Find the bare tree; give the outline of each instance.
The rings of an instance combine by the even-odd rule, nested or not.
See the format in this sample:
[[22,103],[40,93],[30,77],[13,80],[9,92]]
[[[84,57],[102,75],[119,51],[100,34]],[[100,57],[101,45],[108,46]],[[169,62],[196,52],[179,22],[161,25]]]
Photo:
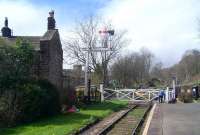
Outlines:
[[171,67],[162,69],[163,80],[164,79],[169,85],[171,82],[172,76],[176,76],[178,82],[181,83],[185,83],[190,82],[196,80],[200,78],[200,51],[195,49],[191,50],[187,50],[182,57],[182,59],[176,64]]
[[150,75],[150,70],[152,66],[152,63],[154,56],[148,49],[144,48],[142,48],[140,52],[140,60],[139,58],[140,63],[139,66],[141,67],[139,67],[141,71],[140,73],[140,77],[142,83],[144,79],[145,80],[149,79]]
[[186,51],[182,58],[177,67],[177,73],[179,77],[182,81],[189,81],[196,75],[200,74],[200,51],[193,49],[194,50],[190,50]]
[[120,85],[122,87],[132,87],[136,85],[143,84],[145,84],[150,78],[150,70],[152,66],[153,56],[153,55],[150,51],[142,49],[139,53],[134,52],[125,56],[123,56],[120,58],[113,64],[111,69],[112,73],[112,78],[117,81]]
[[163,66],[162,62],[157,62],[159,63],[156,63],[153,67],[151,71],[151,76],[154,78],[162,79],[163,77],[162,72]]
[[[69,64],[73,64],[78,62],[84,64],[86,63],[86,54],[83,50],[83,48],[86,48],[93,49],[97,47],[102,47],[102,43],[100,39],[99,31],[101,27],[102,27],[104,23],[101,23],[100,19],[90,16],[86,21],[77,23],[76,27],[73,32],[73,38],[69,38],[63,42],[65,46],[64,50],[66,53],[65,61],[69,62],[67,63]],[[108,65],[119,53],[122,47],[127,44],[127,39],[125,39],[124,34],[125,36],[125,32],[119,31],[114,34],[111,38],[107,39],[106,40],[106,44],[107,43],[112,46],[111,47],[112,51],[104,52],[103,51],[99,53],[97,52],[90,51],[90,55],[89,53],[90,59],[90,69],[94,71],[94,72],[98,72],[102,76],[102,80],[106,85],[107,83]],[[108,29],[111,28],[111,25],[105,24],[104,27]]]

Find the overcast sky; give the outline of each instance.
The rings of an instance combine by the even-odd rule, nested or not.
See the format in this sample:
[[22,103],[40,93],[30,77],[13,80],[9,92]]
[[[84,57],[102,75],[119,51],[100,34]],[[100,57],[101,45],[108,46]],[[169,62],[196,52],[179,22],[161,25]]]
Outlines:
[[200,41],[198,37],[200,35],[198,31],[199,28],[198,23],[198,17],[200,20],[200,0],[0,0],[0,27],[3,26],[5,16],[9,17],[9,25],[15,35],[43,35],[46,30],[46,26],[48,13],[51,9],[55,9],[55,16],[57,23],[57,27],[60,31],[61,37],[64,39],[67,35],[68,31],[73,27],[75,20],[91,14],[96,15],[96,14],[104,16],[106,20],[110,20],[117,29],[124,29],[128,30],[128,37],[131,41],[130,45],[125,50],[125,52],[136,51],[143,47],[147,48],[153,52],[157,58],[161,60],[167,67],[179,61],[182,55],[187,49],[200,48]]

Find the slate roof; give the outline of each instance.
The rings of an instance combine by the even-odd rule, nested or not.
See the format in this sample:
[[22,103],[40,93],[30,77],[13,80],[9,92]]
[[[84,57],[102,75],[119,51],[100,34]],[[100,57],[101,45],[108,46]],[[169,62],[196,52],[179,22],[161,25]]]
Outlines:
[[40,41],[43,40],[50,40],[54,37],[53,36],[57,31],[57,29],[53,30],[49,30],[42,36],[19,36],[5,37],[1,37],[0,35],[0,38],[4,40],[6,44],[11,45],[15,44],[17,39],[18,39],[18,38],[29,42],[33,45],[34,49],[39,51],[40,49]]
[[21,39],[31,43],[33,46],[35,50],[40,50],[40,41],[41,37],[39,36],[13,36],[9,38],[7,37],[0,37],[2,40],[3,38],[3,40],[7,45],[11,45],[15,44],[17,39]]

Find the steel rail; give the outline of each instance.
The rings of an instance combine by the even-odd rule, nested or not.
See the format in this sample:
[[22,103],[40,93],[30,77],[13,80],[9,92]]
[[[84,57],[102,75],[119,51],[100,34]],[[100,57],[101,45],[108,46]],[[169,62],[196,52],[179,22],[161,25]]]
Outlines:
[[103,129],[98,135],[105,135],[112,129],[115,124],[116,124],[122,119],[131,111],[135,109],[135,108],[139,106],[136,105],[132,107],[125,113],[119,118],[115,121]]
[[150,104],[146,110],[144,114],[137,125],[136,128],[134,128],[131,135],[137,135],[139,132],[146,118],[148,113],[152,107],[152,104]]

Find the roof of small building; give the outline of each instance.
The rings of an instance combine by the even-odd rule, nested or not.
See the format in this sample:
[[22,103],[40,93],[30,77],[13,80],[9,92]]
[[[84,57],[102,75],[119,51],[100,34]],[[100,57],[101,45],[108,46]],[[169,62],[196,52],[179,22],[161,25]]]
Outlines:
[[35,50],[40,50],[40,41],[41,37],[39,36],[14,36],[10,37],[1,37],[7,45],[14,45],[15,44],[17,39],[21,39],[31,43],[33,46]]
[[21,39],[26,41],[32,44],[35,50],[38,51],[40,50],[40,41],[43,40],[50,40],[54,37],[53,36],[57,31],[57,29],[53,30],[49,30],[42,36],[17,36],[5,37],[1,37],[0,35],[1,40],[2,38],[3,40],[6,44],[11,45],[15,44],[17,39]]

